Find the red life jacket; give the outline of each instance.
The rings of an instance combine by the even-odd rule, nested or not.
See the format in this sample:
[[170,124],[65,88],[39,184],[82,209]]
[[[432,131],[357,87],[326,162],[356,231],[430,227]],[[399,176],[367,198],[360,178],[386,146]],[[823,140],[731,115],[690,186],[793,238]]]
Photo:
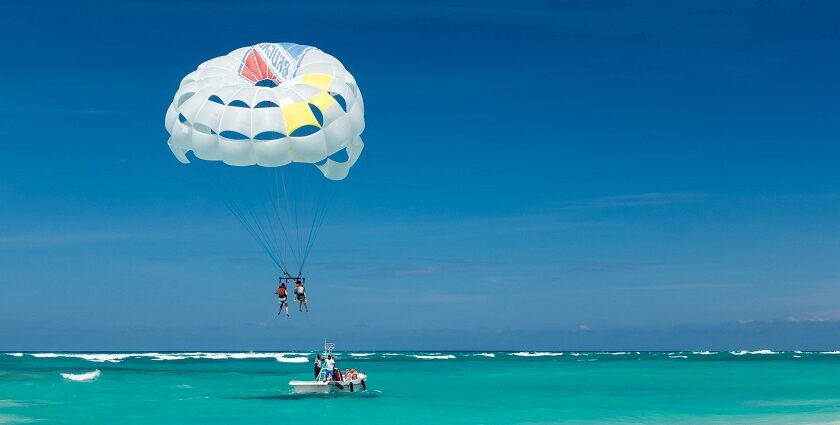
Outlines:
[[278,287],[278,288],[275,293],[277,294],[279,298],[286,298],[287,296],[287,288],[285,287]]

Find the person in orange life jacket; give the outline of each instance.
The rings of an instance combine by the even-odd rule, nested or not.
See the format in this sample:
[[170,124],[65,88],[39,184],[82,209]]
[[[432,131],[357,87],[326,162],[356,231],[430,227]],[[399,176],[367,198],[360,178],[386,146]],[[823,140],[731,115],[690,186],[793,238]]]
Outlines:
[[283,311],[284,305],[285,307],[286,316],[290,318],[288,305],[287,301],[288,293],[285,283],[280,283],[280,285],[274,293],[278,295],[279,303],[279,307],[277,315],[279,316]]
[[302,311],[301,308],[304,307],[306,308],[306,312],[308,312],[308,305],[307,300],[306,291],[303,284],[301,280],[297,279],[295,285],[295,291],[296,297],[299,303],[299,311]]

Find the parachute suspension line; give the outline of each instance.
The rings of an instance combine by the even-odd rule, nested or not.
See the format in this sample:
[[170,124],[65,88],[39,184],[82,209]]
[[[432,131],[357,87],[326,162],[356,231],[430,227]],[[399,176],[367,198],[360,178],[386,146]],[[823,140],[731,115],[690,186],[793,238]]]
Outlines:
[[[288,257],[287,253],[288,249],[288,244],[285,238],[286,235],[282,220],[277,215],[277,203],[274,195],[276,191],[276,184],[270,184],[267,189],[267,200],[263,200],[262,205],[262,210],[265,215],[265,220],[270,233],[270,239],[273,245],[280,256],[284,265],[288,268]],[[278,226],[280,230],[278,233]]]
[[294,231],[297,242],[298,249],[293,251],[298,263],[299,270],[301,261],[300,253],[302,253],[301,244],[301,234],[299,226],[298,211],[297,205],[291,205],[286,179],[285,170],[281,170],[280,175],[286,208],[289,220],[291,220],[294,214]]
[[280,257],[283,263],[284,264],[288,265],[286,255],[286,247],[277,230],[272,217],[273,209],[269,208],[268,203],[264,202],[262,204],[262,210],[265,215],[265,221],[268,228],[269,235],[273,237],[269,238],[275,251]]
[[288,275],[283,263],[279,257],[272,251],[268,243],[247,218],[242,210],[232,202],[228,200],[224,201],[231,212],[243,226],[246,230],[275,264],[280,268],[283,273]]
[[304,250],[301,268],[302,269],[308,258],[323,224],[328,211],[331,205],[332,198],[330,188],[328,188],[329,182],[323,182],[320,189],[313,217],[312,224],[310,228],[305,250]]
[[[228,182],[224,200],[227,208],[252,238],[280,270],[283,276],[294,278],[293,271],[297,267],[297,277],[301,276],[324,222],[332,202],[333,187],[327,180],[313,179],[314,175],[295,172],[301,169],[289,171],[279,167],[274,167],[267,169],[237,169],[238,174],[227,173],[223,174]],[[262,185],[244,184],[237,184],[237,178],[246,175],[252,177],[262,174]]]
[[[250,214],[251,222],[258,232],[268,249],[272,252],[275,257],[281,252],[280,248],[277,243],[273,233],[266,229],[266,225],[257,210],[255,205],[247,203],[247,212]],[[265,213],[267,219],[269,218],[267,213]],[[281,261],[284,265],[286,263]],[[263,205],[264,209],[265,205]]]
[[277,221],[277,227],[281,228],[279,234],[273,225],[271,230],[272,234],[276,235],[277,244],[282,246],[283,249],[280,251],[280,255],[283,259],[283,264],[288,265],[289,238],[286,234],[286,228],[283,224],[283,221],[278,213],[280,206],[280,194],[278,193],[277,182],[277,171],[275,168],[274,173],[274,184],[268,185],[268,197],[271,201],[271,208],[266,211],[270,211],[269,216],[269,222]]
[[259,220],[255,218],[251,221],[243,208],[249,203],[242,201],[238,201],[234,195],[236,186],[234,178],[232,174],[232,170],[224,170],[229,172],[214,173],[205,167],[199,167],[201,173],[204,181],[209,185],[219,188],[222,200],[226,207],[252,238],[260,247],[277,267],[286,274],[287,264],[284,258],[277,255],[282,252],[278,250],[273,250],[272,238],[268,235],[261,232],[259,226]]
[[263,227],[259,218],[253,208],[253,206],[249,206],[247,212],[250,214],[250,221],[244,212],[239,213],[251,229],[256,238],[257,242],[262,246],[264,250],[268,252],[273,261],[283,270],[285,269],[285,264],[281,258],[278,258],[277,251],[273,246],[271,235],[267,233]]
[[[282,186],[283,200],[287,214],[287,219],[291,219],[289,196],[286,190],[285,180],[282,169],[280,172],[280,180],[278,180],[278,173],[276,167],[274,170],[274,203],[275,204],[274,213],[276,219],[281,228],[286,246],[289,247],[293,246],[289,234],[289,229],[282,223],[285,221],[281,215],[281,209],[280,202],[281,198],[280,193],[280,189]],[[289,249],[299,265],[300,263],[299,253],[293,249]]]

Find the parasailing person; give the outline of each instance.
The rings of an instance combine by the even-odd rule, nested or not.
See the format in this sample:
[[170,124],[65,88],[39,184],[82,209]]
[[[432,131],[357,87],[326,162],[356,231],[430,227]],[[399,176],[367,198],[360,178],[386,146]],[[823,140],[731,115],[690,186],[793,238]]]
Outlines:
[[285,312],[287,317],[290,317],[288,303],[288,291],[285,282],[283,282],[281,277],[281,281],[275,293],[278,297],[279,303],[278,311],[277,315],[280,316],[283,310],[285,306]]
[[299,312],[302,312],[301,308],[305,307],[307,313],[308,311],[308,306],[306,290],[303,283],[302,278],[297,278],[295,284],[295,292],[296,298],[299,304]]

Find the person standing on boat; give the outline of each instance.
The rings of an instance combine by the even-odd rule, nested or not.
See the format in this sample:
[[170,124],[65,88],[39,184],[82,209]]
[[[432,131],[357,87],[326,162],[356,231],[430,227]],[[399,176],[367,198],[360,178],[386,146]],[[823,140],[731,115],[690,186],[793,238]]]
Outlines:
[[307,313],[308,311],[308,306],[306,292],[304,285],[300,279],[297,279],[295,285],[295,290],[296,298],[299,303],[299,313],[302,307],[305,307]]
[[288,305],[287,301],[288,293],[285,282],[281,282],[280,285],[275,292],[278,296],[279,303],[279,307],[277,315],[279,316],[283,311],[285,305],[285,312],[287,317],[290,317]]
[[318,354],[314,363],[314,371],[315,379],[317,380],[321,370],[322,358],[320,354]]
[[324,370],[326,376],[325,381],[328,381],[333,380],[333,371],[335,367],[335,361],[332,355],[330,353],[325,361]]

